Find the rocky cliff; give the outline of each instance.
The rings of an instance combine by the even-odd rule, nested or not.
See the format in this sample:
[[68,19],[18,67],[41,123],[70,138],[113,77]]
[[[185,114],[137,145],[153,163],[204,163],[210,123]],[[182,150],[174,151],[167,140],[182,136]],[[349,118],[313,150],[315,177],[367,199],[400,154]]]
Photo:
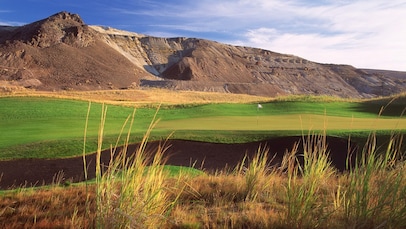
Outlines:
[[400,72],[395,75],[390,71],[362,70],[346,65],[320,64],[298,57],[255,48],[234,46],[202,39],[188,38],[160,38],[104,27],[86,25],[78,15],[65,12],[61,12],[43,20],[19,27],[0,26],[0,81],[42,90],[84,90],[107,89],[123,89],[135,87],[163,87],[178,90],[192,90],[272,96],[290,94],[330,95],[342,97],[372,97],[404,92],[406,88],[406,73]]

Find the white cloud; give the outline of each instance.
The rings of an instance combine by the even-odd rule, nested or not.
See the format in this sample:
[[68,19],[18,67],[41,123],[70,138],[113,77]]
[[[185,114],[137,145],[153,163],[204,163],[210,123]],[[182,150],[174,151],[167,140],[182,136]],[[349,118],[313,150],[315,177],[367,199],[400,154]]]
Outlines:
[[13,13],[14,12],[10,10],[6,10],[0,9],[0,20],[0,25],[5,26],[19,26],[24,24],[25,23],[19,22],[14,21],[6,20],[1,19],[3,17],[2,14],[8,15],[7,14]]
[[[378,68],[398,70],[406,70],[406,25],[402,22],[406,21],[406,4],[398,4],[394,1],[390,2],[368,1],[360,1],[341,5],[333,5],[314,8],[310,7],[298,8],[294,9],[297,17],[306,19],[308,24],[312,20],[320,24],[313,25],[315,29],[309,27],[309,31],[303,30],[297,33],[281,28],[275,29],[272,27],[263,27],[248,30],[245,34],[246,40],[237,43],[252,46],[259,47],[283,53],[288,53],[303,57],[317,62],[349,64],[363,68]],[[304,13],[312,15],[308,16]]]
[[26,24],[26,23],[19,22],[9,21],[4,21],[0,20],[0,25],[5,26],[20,26]]
[[250,46],[259,47],[277,52],[295,55],[315,61],[326,63],[333,63],[342,64],[349,63],[347,53],[348,51],[352,51],[354,55],[358,54],[353,52],[358,49],[356,38],[348,34],[325,35],[314,33],[301,34],[289,33],[284,33],[275,29],[261,28],[255,30],[251,30],[246,34],[247,40],[245,44]]
[[235,44],[263,48],[278,52],[296,55],[311,60],[324,63],[350,64],[356,67],[389,69],[406,71],[406,22],[406,2],[402,0],[315,0],[207,0],[193,1],[179,0],[169,3],[164,3],[148,0],[149,8],[131,10],[121,10],[121,13],[149,17],[149,27],[156,31],[154,34],[169,34],[184,36],[181,31],[196,33],[210,33],[210,37],[204,38]]

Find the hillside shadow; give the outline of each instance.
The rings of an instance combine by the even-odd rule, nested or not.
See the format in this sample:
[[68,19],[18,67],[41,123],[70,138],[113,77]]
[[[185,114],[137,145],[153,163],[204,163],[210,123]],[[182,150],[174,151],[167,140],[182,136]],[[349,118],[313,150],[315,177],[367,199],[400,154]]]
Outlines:
[[355,104],[352,108],[355,112],[360,112],[373,114],[378,116],[387,117],[391,117],[395,118],[404,117],[406,110],[406,102],[404,101],[399,101],[390,103],[390,101],[388,100],[381,100],[377,101],[368,101],[360,103]]

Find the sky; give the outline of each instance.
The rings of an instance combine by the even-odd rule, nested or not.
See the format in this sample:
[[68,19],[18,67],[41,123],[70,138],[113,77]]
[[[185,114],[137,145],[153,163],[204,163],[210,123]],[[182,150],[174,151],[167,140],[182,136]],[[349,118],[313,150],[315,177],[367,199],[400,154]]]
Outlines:
[[364,68],[406,71],[406,0],[197,0],[36,0],[0,0],[0,25],[21,25],[40,20],[61,11],[66,11],[79,14],[86,24],[107,26],[123,30],[159,37],[190,37],[207,39],[228,44],[260,48],[285,54],[290,54],[321,63],[348,64],[358,68]]

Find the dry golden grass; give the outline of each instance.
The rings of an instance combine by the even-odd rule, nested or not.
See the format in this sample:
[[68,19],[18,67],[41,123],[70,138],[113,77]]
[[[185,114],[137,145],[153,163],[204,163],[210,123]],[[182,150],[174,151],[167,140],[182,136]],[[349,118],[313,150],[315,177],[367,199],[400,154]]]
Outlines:
[[186,91],[177,91],[173,90],[152,88],[146,89],[120,90],[81,91],[59,91],[53,92],[29,90],[30,89],[16,89],[11,87],[0,91],[0,97],[11,96],[32,96],[56,98],[81,100],[128,106],[150,106],[156,104],[170,105],[191,104],[224,103],[247,103],[263,101],[269,101],[272,99],[268,97],[255,96],[242,94],[230,94],[210,92]]
[[94,187],[87,193],[84,186],[60,187],[54,186],[50,188],[31,189],[16,191],[0,194],[0,228],[93,228],[95,216],[94,191]]
[[[188,181],[188,185],[189,189],[184,190],[175,209],[172,211],[171,216],[175,225],[171,225],[176,228],[268,228],[272,225],[277,225],[282,213],[283,206],[277,200],[283,198],[283,193],[279,192],[282,184],[282,180],[280,176],[271,176],[261,177],[261,184],[268,183],[269,190],[260,193],[261,196],[255,201],[246,200],[246,177],[242,174],[234,174],[220,173],[218,174],[197,177]],[[279,191],[272,189],[278,185]]]
[[167,89],[151,88],[119,90],[74,91],[38,91],[22,87],[16,86],[4,81],[0,81],[0,97],[17,96],[31,96],[80,100],[135,107],[154,106],[158,104],[167,105],[207,104],[210,103],[250,103],[276,101],[298,101],[302,100],[331,102],[332,101],[346,101],[354,102],[367,100],[372,101],[390,101],[396,98],[399,103],[399,97],[403,101],[406,96],[406,92],[401,93],[392,96],[369,99],[358,99],[342,98],[333,96],[313,95],[288,95],[276,97],[268,97],[251,95],[214,92],[188,91],[171,90]]
[[[173,178],[163,172],[161,164],[164,160],[158,152],[153,159],[152,166],[146,168],[144,147],[137,151],[139,156],[127,161],[120,158],[107,166],[107,170],[97,178],[95,184],[85,184],[66,187],[56,178],[54,186],[32,189],[24,189],[0,193],[0,228],[170,228],[380,228],[406,228],[406,187],[404,153],[401,149],[402,135],[394,135],[384,154],[378,154],[375,147],[375,136],[372,134],[364,153],[353,168],[341,173],[332,168],[328,158],[328,151],[325,142],[325,135],[310,135],[303,138],[304,146],[303,152],[299,152],[297,147],[286,153],[279,167],[268,167],[267,149],[258,149],[257,156],[245,159],[235,168],[195,177],[185,174]],[[301,157],[303,162],[298,163]]]
[[[186,188],[182,189],[180,194],[169,190],[169,194],[174,198],[178,197],[177,203],[167,216],[161,228],[313,228],[317,227],[324,228],[348,228],[356,225],[360,228],[367,228],[377,226],[383,221],[378,220],[374,222],[375,218],[364,219],[363,223],[371,223],[364,226],[350,218],[346,218],[343,205],[345,201],[337,193],[343,194],[350,183],[347,173],[341,174],[337,173],[334,177],[330,178],[329,183],[321,185],[315,194],[317,198],[311,214],[313,218],[306,218],[302,225],[293,225],[286,221],[288,212],[288,200],[286,196],[286,189],[288,185],[287,175],[283,172],[269,174],[260,178],[260,182],[268,188],[261,190],[257,199],[253,200],[246,200],[246,178],[244,174],[237,174],[233,172],[223,172],[215,174],[208,174],[196,177],[186,177],[182,181],[187,184]],[[96,185],[61,187],[56,185],[46,188],[22,190],[1,194],[0,209],[0,228],[96,228]],[[371,183],[371,201],[374,202],[380,195],[374,190],[380,188],[380,184],[385,178],[384,174],[382,177],[374,177],[374,182]],[[397,208],[405,208],[405,201],[404,190],[398,192],[400,202],[395,203]],[[166,180],[166,187],[175,187],[180,180],[173,178]],[[298,177],[297,187],[304,185],[306,181]],[[400,222],[387,222],[388,225],[405,225]],[[392,209],[382,209],[382,213],[387,214]],[[400,185],[404,189],[406,180],[402,180]],[[404,172],[404,165],[400,165],[402,168],[396,172]],[[396,171],[388,172],[390,175]]]

